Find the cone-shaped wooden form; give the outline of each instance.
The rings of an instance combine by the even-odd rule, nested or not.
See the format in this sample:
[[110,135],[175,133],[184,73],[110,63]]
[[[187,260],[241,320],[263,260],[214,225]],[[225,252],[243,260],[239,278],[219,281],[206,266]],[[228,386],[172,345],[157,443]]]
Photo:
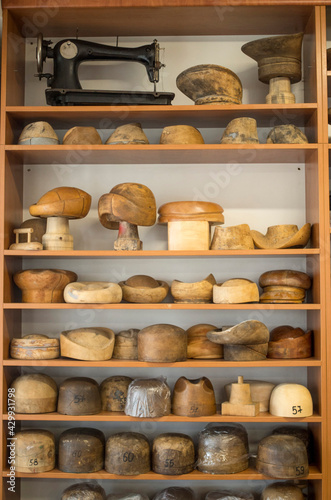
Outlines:
[[104,435],[99,429],[79,427],[66,430],[59,436],[58,457],[58,467],[60,471],[70,473],[87,473],[96,472],[102,469],[104,465],[104,454],[105,440]]
[[253,403],[251,396],[250,386],[248,383],[244,383],[242,376],[238,376],[238,383],[233,383],[231,386],[231,390],[230,401],[222,403],[222,415],[247,416],[254,416],[258,415],[260,410],[260,406],[258,402]]

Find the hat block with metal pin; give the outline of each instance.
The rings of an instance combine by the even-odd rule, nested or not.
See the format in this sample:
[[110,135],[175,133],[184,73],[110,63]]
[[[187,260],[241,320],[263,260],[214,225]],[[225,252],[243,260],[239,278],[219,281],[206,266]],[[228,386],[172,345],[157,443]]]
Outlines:
[[260,404],[257,402],[253,403],[251,396],[250,386],[248,383],[244,383],[243,376],[238,376],[238,383],[232,383],[231,388],[231,392],[230,401],[223,402],[221,410],[222,415],[235,416],[255,416],[259,414],[260,410]]

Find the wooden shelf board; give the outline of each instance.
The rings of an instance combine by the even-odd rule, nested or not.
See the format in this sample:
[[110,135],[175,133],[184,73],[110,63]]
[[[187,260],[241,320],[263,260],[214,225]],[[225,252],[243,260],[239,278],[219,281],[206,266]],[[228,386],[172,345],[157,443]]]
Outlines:
[[[250,467],[242,472],[235,474],[224,474],[220,475],[216,474],[208,474],[195,470],[189,474],[186,474],[177,476],[163,475],[152,472],[135,476],[121,476],[108,473],[103,469],[94,473],[66,473],[56,469],[48,472],[32,474],[27,473],[23,473],[16,471],[15,476],[18,478],[25,478],[34,479],[38,478],[57,479],[96,479],[100,480],[104,479],[113,480],[169,480],[177,482],[177,481],[190,480],[214,481],[233,480],[265,480],[271,479],[257,472],[256,469]],[[303,478],[307,480],[319,480],[323,478],[323,475],[317,467],[313,465],[309,465],[309,475]],[[9,470],[3,470],[3,477],[7,477]]]
[[52,310],[57,309],[67,310],[84,309],[112,309],[127,310],[131,309],[138,310],[211,310],[320,310],[320,304],[262,304],[258,303],[250,304],[186,304],[178,303],[140,304],[121,303],[119,304],[79,304],[57,303],[4,303],[2,308],[10,310],[29,310],[48,309]]
[[310,158],[312,152],[317,151],[317,144],[256,144],[234,145],[223,144],[185,145],[162,145],[158,144],[136,145],[103,145],[86,146],[74,145],[52,145],[32,146],[11,145],[5,146],[6,154],[27,165],[32,164],[47,165],[75,163],[75,159],[79,158],[79,164],[148,164],[153,166],[157,164],[179,164],[232,163],[248,164],[263,163],[303,163]]

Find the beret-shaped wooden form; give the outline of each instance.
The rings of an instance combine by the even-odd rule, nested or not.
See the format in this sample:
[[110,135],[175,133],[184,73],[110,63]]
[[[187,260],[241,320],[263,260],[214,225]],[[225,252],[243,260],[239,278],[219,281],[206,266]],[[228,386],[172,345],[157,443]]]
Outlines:
[[212,383],[208,378],[204,377],[194,380],[190,380],[185,377],[180,377],[177,381],[174,387],[172,401],[172,410],[173,414],[178,415],[192,417],[197,417],[213,415],[216,413],[216,403],[214,389]]
[[153,498],[153,500],[194,500],[195,497],[194,493],[191,488],[180,487],[176,486],[172,486],[165,489],[157,493],[156,494]]
[[156,220],[156,204],[154,196],[151,190],[144,185],[136,183],[125,183],[114,186],[109,193],[105,194],[100,197],[98,207],[99,219],[102,225],[109,229],[119,229],[119,221],[125,221],[138,226],[152,226]]
[[302,288],[308,290],[311,286],[311,280],[309,276],[305,273],[299,271],[287,270],[272,270],[274,271],[269,271],[262,274],[259,279],[259,284],[262,288],[269,286],[286,286]]
[[118,333],[115,337],[115,343],[113,355],[113,359],[127,359],[138,360],[138,337],[139,329],[130,329]]
[[300,384],[290,383],[283,383],[276,386],[271,393],[270,402],[270,413],[275,416],[286,417],[301,418],[311,416],[313,415],[313,404],[312,397],[308,389],[304,386]]
[[130,385],[128,389],[127,399],[125,409],[125,414],[133,417],[146,418],[158,418],[169,415],[171,410],[171,391],[165,380],[161,378],[152,378],[150,379],[135,379]]
[[61,332],[60,336],[61,352],[61,356],[82,360],[107,360],[111,358],[113,353],[115,341],[115,333],[110,329],[102,327],[89,327]]
[[110,436],[106,443],[105,466],[106,471],[110,473],[126,476],[132,476],[147,473],[150,471],[150,447],[148,439],[143,434],[132,432],[122,432]]
[[301,489],[294,485],[289,484],[285,483],[273,483],[275,484],[268,485],[262,492],[261,496],[261,500],[282,500],[285,498],[288,500],[305,500]]
[[258,144],[259,142],[257,130],[257,124],[256,119],[245,117],[234,119],[228,124],[222,136],[221,140],[221,144]]
[[254,249],[254,245],[249,226],[247,224],[235,225],[237,226],[226,227],[216,226],[215,228],[213,237],[211,245],[211,250],[227,250]]
[[158,436],[153,440],[152,455],[152,467],[153,471],[159,474],[170,475],[180,475],[189,473],[194,470],[195,462],[195,451],[192,439],[187,435],[179,433],[166,433]]
[[268,349],[268,357],[275,359],[296,359],[307,358],[312,355],[312,331],[305,332],[300,328],[294,328],[288,325],[284,325],[273,329],[270,333],[270,339]]
[[110,144],[114,145],[119,144],[150,144],[144,132],[143,131],[140,123],[130,123],[117,127],[107,140],[105,144]]
[[198,324],[194,325],[187,330],[187,357],[197,359],[215,359],[223,357],[223,348],[222,346],[211,341],[207,338],[207,334],[209,331],[213,331],[217,329],[217,327],[213,325],[207,324]]
[[92,483],[84,482],[86,483],[81,483],[72,485],[65,489],[61,496],[61,500],[106,500],[106,495],[104,489],[100,485]]
[[127,398],[128,388],[133,379],[129,377],[125,376],[111,376],[106,379],[100,384],[100,388],[102,408],[103,411],[124,411],[126,403]]
[[103,434],[99,429],[81,427],[69,429],[63,432],[59,437],[58,460],[58,467],[60,471],[71,473],[85,473],[96,472],[102,469],[104,465],[104,455],[105,439]]
[[213,225],[221,223],[224,223],[223,208],[218,204],[210,202],[186,201],[181,201],[177,202],[169,202],[159,207],[158,212],[159,213],[158,224],[164,224],[175,221],[206,221]]
[[204,140],[199,130],[194,127],[186,125],[175,125],[173,126],[169,126],[164,128],[162,132],[160,140],[160,144],[204,144]]
[[118,282],[122,289],[123,299],[131,303],[159,303],[163,301],[167,295],[169,290],[169,287],[167,283],[163,281],[158,281],[148,276],[142,275],[136,275],[129,278],[129,280]]
[[213,275],[209,274],[204,280],[198,282],[188,283],[183,282],[176,280],[173,281],[171,285],[171,294],[173,297],[175,303],[208,303],[212,302],[213,294],[213,286],[217,283]]
[[42,196],[37,203],[30,206],[29,209],[31,215],[38,217],[64,217],[72,219],[78,219],[83,218],[89,213],[91,202],[91,196],[81,189],[72,187],[58,187],[49,191]]
[[309,142],[306,136],[299,128],[292,124],[288,124],[286,125],[279,125],[274,127],[269,133],[267,137],[266,143],[285,144],[285,143],[292,144],[304,144]]
[[[269,382],[254,380],[245,380],[245,384],[246,383],[250,385],[250,390],[251,398],[253,403],[259,403],[260,407],[260,412],[265,412],[269,411],[269,405],[270,397],[271,393],[275,386],[275,384]],[[228,400],[230,399],[232,382],[225,385],[225,390]]]
[[169,363],[179,361],[183,361],[187,359],[187,334],[183,329],[174,325],[166,324],[157,324],[146,327],[138,333],[138,361],[155,362],[164,362]]
[[102,303],[106,304],[115,303],[120,303],[122,299],[122,289],[118,284],[104,281],[97,282],[78,282],[67,285],[64,290],[64,301],[68,303]]
[[14,275],[14,282],[22,291],[22,303],[60,303],[64,302],[63,292],[65,287],[70,283],[76,281],[77,277],[76,273],[69,271],[57,269],[28,269],[30,270],[20,271]]
[[57,135],[52,127],[48,122],[42,121],[37,121],[29,124],[25,126],[20,135],[18,141],[18,145],[58,145],[60,142]]
[[15,390],[15,412],[24,414],[47,413],[56,411],[58,392],[57,384],[49,375],[37,374],[30,374],[22,375],[15,379],[11,385],[11,388]]
[[39,336],[29,335],[22,338],[12,338],[10,345],[10,356],[15,359],[33,359],[37,360],[44,359],[54,359],[59,357],[60,349],[59,344],[59,340],[54,338],[49,338],[46,336]]
[[17,432],[15,436],[16,440],[15,445],[15,468],[16,472],[29,473],[31,474],[52,471],[55,467],[55,438],[53,434],[47,430],[33,429],[29,429]]
[[239,278],[237,279],[232,279],[228,280],[223,283],[219,284],[215,284],[213,287],[213,302],[219,304],[217,303],[229,304],[244,303],[259,302],[259,293],[258,289],[257,284],[251,281],[246,279]]
[[268,227],[266,235],[264,235],[258,231],[251,230],[251,235],[253,239],[255,246],[260,249],[267,249],[271,248],[276,249],[281,249],[297,247],[305,247],[309,240],[311,232],[311,226],[308,222],[299,230],[297,225],[279,225]]
[[92,415],[100,413],[101,409],[101,399],[99,390],[99,386],[95,380],[85,377],[73,377],[63,381],[59,387],[59,393],[57,410],[59,414],[70,415]]
[[242,85],[238,76],[233,72],[227,68],[213,64],[203,64],[188,68],[178,75],[176,80],[176,84],[180,91],[194,101],[196,105],[205,104],[241,104],[242,100]]
[[231,490],[232,491],[228,491],[222,490],[224,491],[211,491],[206,494],[205,499],[206,500],[254,500],[254,498],[253,494],[249,493],[239,492],[241,493]]
[[228,328],[224,330],[220,329],[213,331],[209,331],[207,334],[208,339],[213,342],[221,344],[230,344],[234,345],[243,344],[245,345],[250,344],[261,344],[269,341],[269,331],[265,324],[257,320],[246,320],[236,325]]
[[90,145],[88,144],[97,145],[102,144],[102,140],[99,134],[95,128],[90,126],[86,127],[81,126],[77,126],[72,128],[67,131],[63,138],[63,145]]

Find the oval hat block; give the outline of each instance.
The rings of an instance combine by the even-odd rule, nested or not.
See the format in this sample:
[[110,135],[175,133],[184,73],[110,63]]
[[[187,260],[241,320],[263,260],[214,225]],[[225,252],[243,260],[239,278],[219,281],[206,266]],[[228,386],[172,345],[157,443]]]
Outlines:
[[13,338],[10,344],[10,356],[15,359],[41,360],[58,358],[60,353],[60,344],[58,339],[50,338],[45,335],[35,335],[27,335],[21,338]]
[[50,431],[35,429],[31,430],[27,429],[16,433],[16,442],[15,467],[17,472],[27,473],[32,474],[51,471],[55,468],[55,437]]
[[15,412],[17,413],[30,414],[47,413],[56,411],[57,400],[58,396],[58,390],[57,385],[53,379],[47,375],[34,373],[36,374],[28,374],[20,376],[13,381],[11,388],[15,390]]
[[115,342],[115,333],[110,329],[102,327],[91,327],[89,328],[81,328],[73,330],[64,331],[60,334],[61,356],[82,360],[97,360],[101,361],[110,359],[113,353]]

